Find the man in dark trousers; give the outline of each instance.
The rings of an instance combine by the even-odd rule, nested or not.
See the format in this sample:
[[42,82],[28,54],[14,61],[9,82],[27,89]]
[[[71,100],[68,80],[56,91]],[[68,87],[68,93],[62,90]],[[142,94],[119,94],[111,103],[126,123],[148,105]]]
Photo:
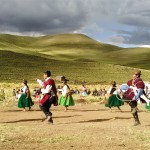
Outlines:
[[56,106],[58,103],[57,91],[54,80],[51,77],[51,73],[50,71],[46,71],[45,73],[44,71],[44,80],[46,81],[42,82],[41,80],[37,79],[37,81],[43,88],[42,87],[41,91],[43,95],[40,101],[39,102],[39,106],[41,110],[42,110],[46,117],[46,121],[47,123],[51,123],[51,124],[53,123],[52,114],[50,111],[50,108],[53,103]]
[[[128,101],[128,105],[129,104],[131,108],[131,112],[133,115],[135,122],[134,126],[140,125],[140,123],[137,110],[137,104],[138,104],[137,102],[140,98],[141,95],[145,93],[144,92],[145,85],[141,78],[140,79],[141,73],[141,71],[137,69],[135,69],[133,73],[132,79],[127,82],[128,89],[127,89],[125,93],[124,91],[123,98],[126,99],[130,100],[132,101]],[[121,89],[125,88],[122,85]]]

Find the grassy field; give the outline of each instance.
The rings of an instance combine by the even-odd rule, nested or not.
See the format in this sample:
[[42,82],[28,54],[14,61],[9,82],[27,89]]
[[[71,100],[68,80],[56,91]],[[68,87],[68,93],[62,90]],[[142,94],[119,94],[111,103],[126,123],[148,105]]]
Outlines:
[[81,81],[85,80],[88,83],[110,83],[111,80],[116,80],[117,83],[126,82],[131,76],[133,68],[138,68],[142,69],[142,76],[146,81],[150,81],[150,66],[149,62],[150,58],[150,49],[142,48],[136,48],[126,49],[115,46],[102,43],[96,41],[85,35],[79,34],[62,34],[58,35],[51,35],[39,37],[16,36],[12,35],[0,35],[0,72],[1,70],[0,81],[3,82],[20,82],[24,79],[26,79],[30,82],[34,82],[37,78],[41,78],[43,75],[43,71],[47,70],[51,70],[53,78],[58,75],[63,75],[70,79],[72,83],[76,80]]
[[[51,109],[53,116],[54,124],[52,125],[46,124],[43,120],[44,115],[39,109],[38,105],[34,105],[31,111],[27,111],[25,112],[21,109],[17,108],[17,101],[13,99],[11,91],[12,87],[18,86],[18,84],[7,84],[5,83],[1,85],[5,88],[6,95],[5,96],[6,99],[2,102],[0,102],[0,149],[11,150],[9,149],[20,150],[23,148],[30,150],[36,149],[41,150],[45,149],[46,150],[52,149],[61,150],[59,149],[66,150],[79,150],[77,149],[84,150],[86,149],[91,150],[99,150],[100,148],[104,150],[122,150],[126,149],[149,150],[150,145],[149,141],[150,137],[150,125],[149,121],[150,117],[149,113],[144,111],[144,105],[139,105],[139,117],[141,122],[141,126],[133,126],[134,121],[132,116],[130,112],[130,107],[127,105],[121,106],[122,112],[118,111],[116,108],[112,108],[113,112],[110,113],[104,104],[100,103],[102,99],[97,99],[100,97],[93,97],[92,102],[90,100],[91,95],[86,97],[86,103],[77,103],[77,97],[73,95],[75,102],[75,106],[69,108],[68,112],[64,112],[64,107],[60,106],[52,106]],[[30,83],[29,85],[32,89],[35,86]]]

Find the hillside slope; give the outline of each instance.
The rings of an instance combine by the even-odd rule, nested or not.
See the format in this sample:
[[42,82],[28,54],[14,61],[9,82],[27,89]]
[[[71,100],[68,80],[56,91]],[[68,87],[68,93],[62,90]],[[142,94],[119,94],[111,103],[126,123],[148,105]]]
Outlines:
[[[11,51],[1,50],[0,53],[0,69],[1,73],[0,78],[0,82],[15,82],[19,83],[22,82],[22,79],[26,79],[30,82],[36,83],[36,79],[39,78],[43,78],[43,72],[46,70],[51,70],[52,74],[52,77],[55,78],[55,76],[62,75],[66,76],[70,81],[70,83],[74,83],[76,81],[79,83],[84,80],[88,83],[102,83],[107,84],[111,82],[112,80],[116,80],[118,84],[119,83],[123,83],[130,79],[133,70],[132,68],[118,65],[108,64],[96,62],[84,62],[76,61],[78,62],[72,61],[62,61],[45,58],[38,56],[13,52]],[[142,76],[145,81],[150,81],[150,71],[144,70],[142,70]]]
[[37,77],[41,77],[43,70],[49,70],[49,69],[53,72],[53,76],[60,75],[64,75],[68,77],[71,81],[78,80],[80,81],[85,80],[89,82],[105,82],[109,83],[111,80],[115,80],[118,82],[124,82],[130,78],[131,73],[133,69],[129,67],[145,69],[147,70],[142,70],[142,75],[145,80],[150,81],[150,63],[150,49],[146,48],[122,48],[115,46],[98,42],[85,35],[81,34],[61,34],[59,35],[52,35],[37,37],[18,36],[10,35],[0,35],[0,68],[1,74],[0,78],[1,82],[6,82],[4,81],[12,82],[20,80],[27,78],[34,82]]
[[59,35],[52,35],[37,37],[16,36],[12,35],[0,35],[0,49],[3,50],[8,50],[21,53],[28,54],[40,55],[43,57],[48,57],[48,56],[52,57],[57,60],[82,60],[83,58],[88,60],[95,61],[102,61],[99,56],[103,56],[103,52],[105,54],[107,51],[112,50],[110,51],[115,51],[119,50],[119,47],[118,47],[111,45],[101,43],[94,40],[82,34],[61,34]]
[[96,41],[85,35],[81,34],[64,34],[52,35],[37,37],[19,36],[3,34],[1,35],[0,36],[0,50],[7,50],[19,53],[28,54],[43,57],[49,58],[57,60],[69,61],[94,62],[108,63],[133,67],[139,67],[145,69],[149,69],[150,71],[150,63],[148,63],[150,60],[150,48],[123,48],[112,45],[101,43]]

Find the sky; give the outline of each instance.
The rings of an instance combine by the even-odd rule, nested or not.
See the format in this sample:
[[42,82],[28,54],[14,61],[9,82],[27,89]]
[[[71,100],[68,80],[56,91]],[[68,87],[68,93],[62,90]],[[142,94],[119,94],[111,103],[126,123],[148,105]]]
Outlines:
[[150,0],[0,0],[0,34],[10,34],[21,35],[38,36],[51,34],[74,33],[80,33],[85,34],[90,37],[100,42],[107,43],[123,47],[150,47]]

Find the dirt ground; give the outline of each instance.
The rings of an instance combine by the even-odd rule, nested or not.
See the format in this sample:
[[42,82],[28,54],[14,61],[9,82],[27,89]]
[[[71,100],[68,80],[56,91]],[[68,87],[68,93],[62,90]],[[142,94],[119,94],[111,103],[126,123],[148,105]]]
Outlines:
[[[64,111],[64,107],[58,106],[56,107],[52,106],[51,110],[53,114],[54,125],[49,125],[42,121],[43,114],[42,113],[37,106],[33,106],[31,111],[24,112],[20,109],[16,107],[6,108],[5,109],[1,108],[0,113],[0,150],[24,150],[22,149],[31,150],[71,150],[126,150],[146,150],[150,149],[150,113],[143,111],[139,111],[139,117],[142,125],[137,126],[133,126],[134,122],[133,118],[130,112],[130,107],[127,105],[122,106],[121,108],[124,112],[120,112],[117,108],[113,108],[112,114],[103,104],[96,103],[88,104],[80,104],[80,103],[68,108],[70,109],[66,112]],[[139,106],[139,109],[143,109],[144,106]]]

